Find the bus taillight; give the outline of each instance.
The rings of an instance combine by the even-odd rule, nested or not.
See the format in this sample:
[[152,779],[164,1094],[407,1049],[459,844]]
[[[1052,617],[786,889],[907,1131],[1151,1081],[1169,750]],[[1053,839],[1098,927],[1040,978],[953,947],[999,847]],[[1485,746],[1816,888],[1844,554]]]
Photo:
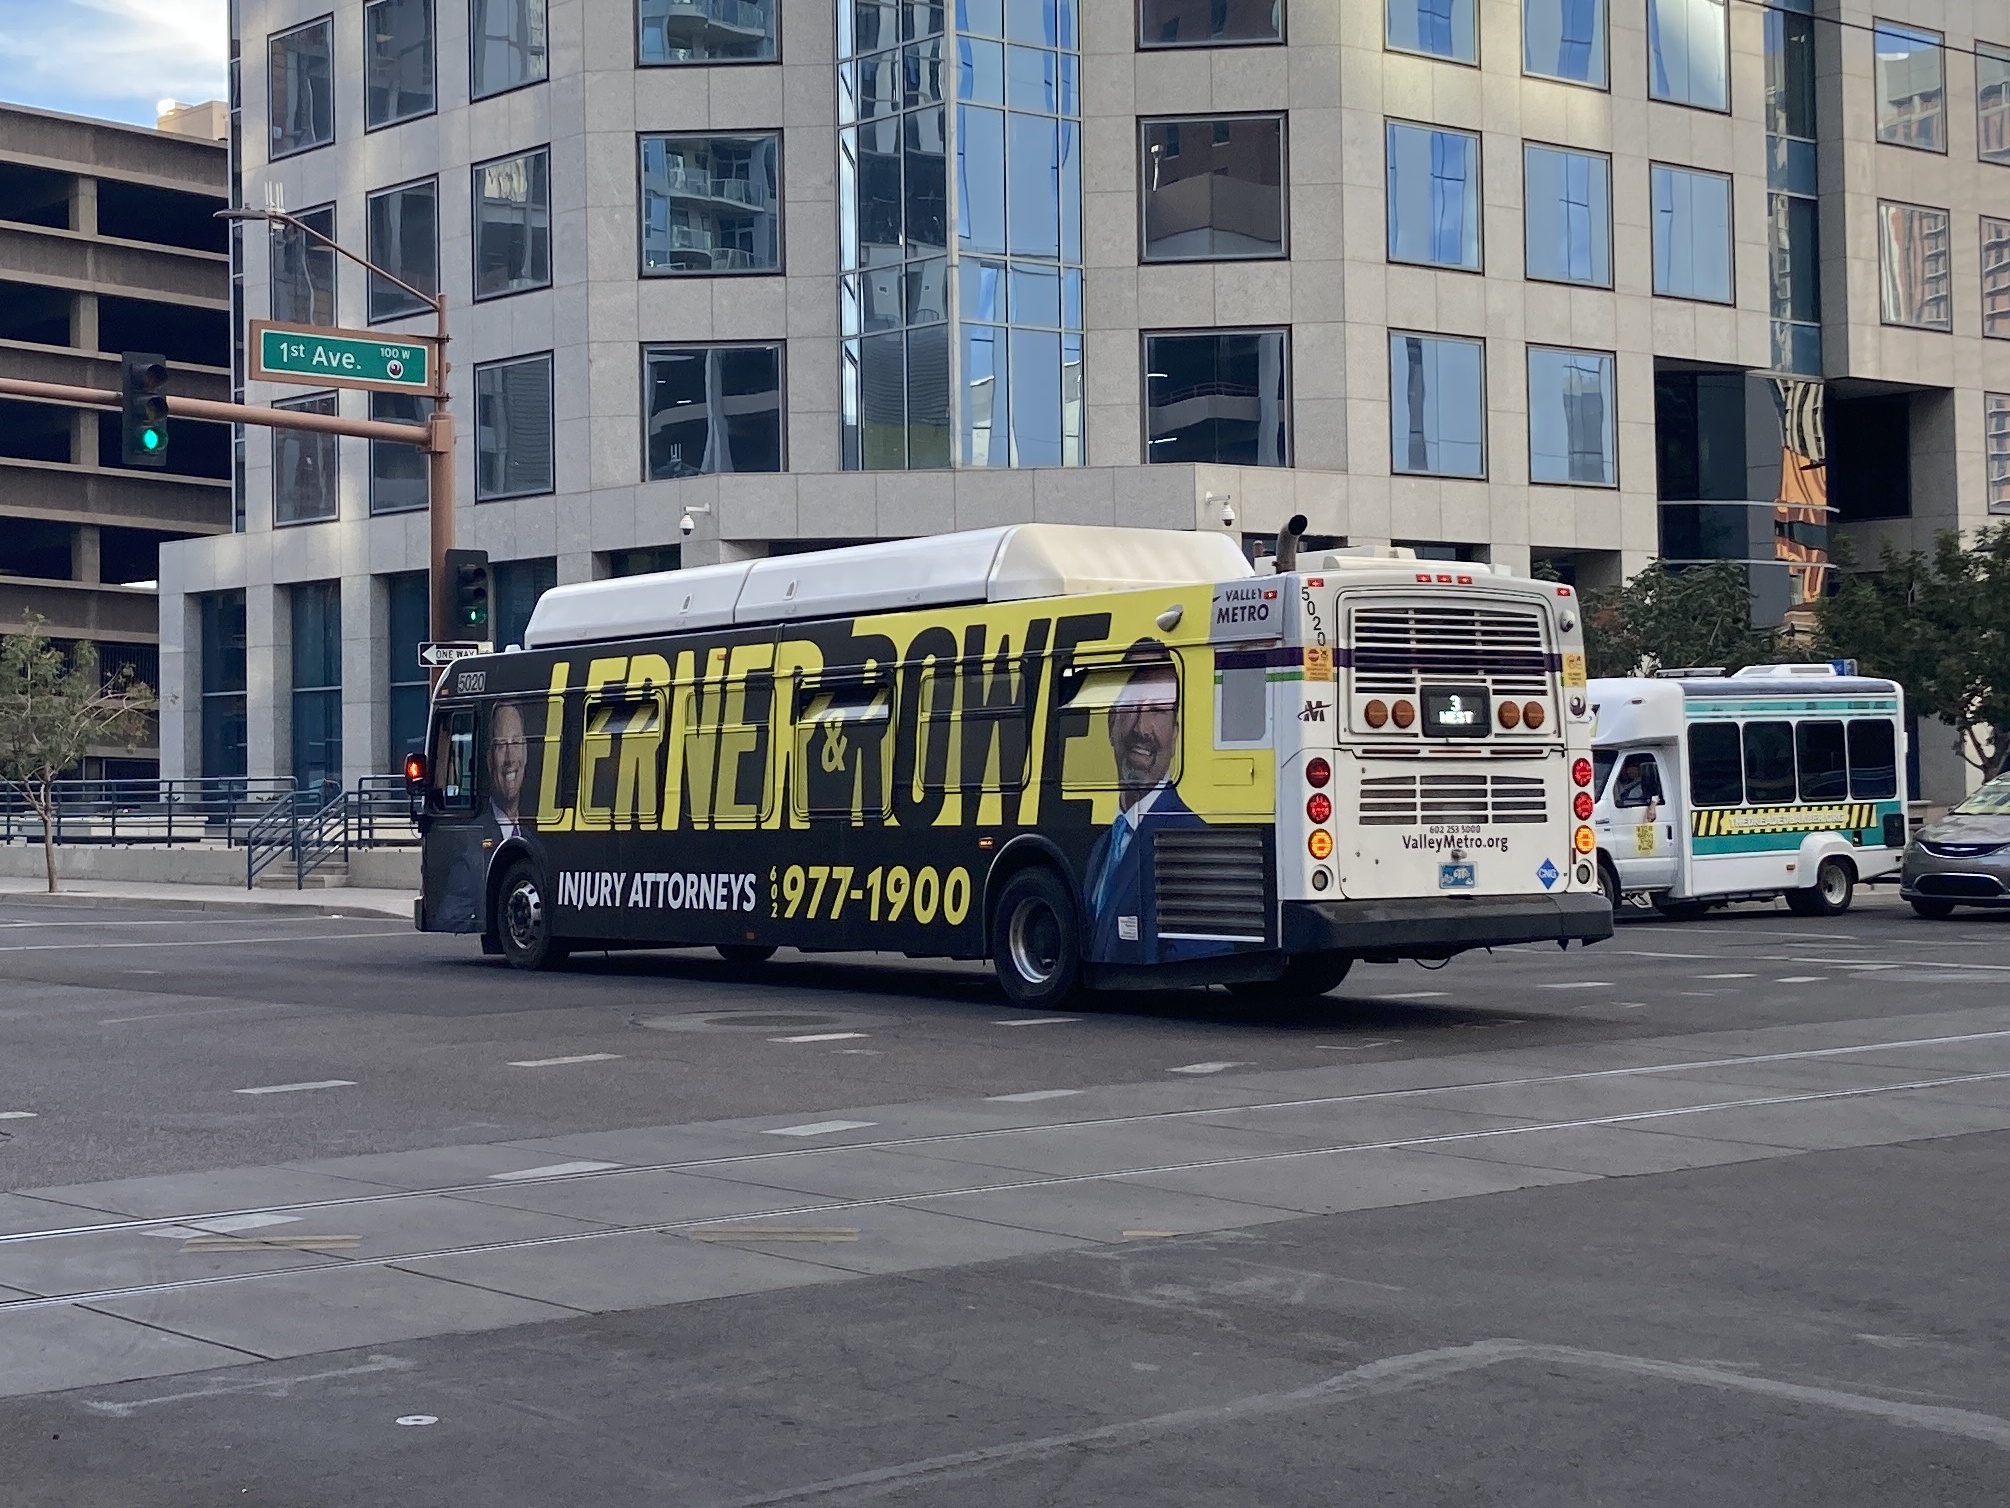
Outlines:
[[1305,769],[1306,778],[1309,784],[1316,789],[1322,789],[1329,783],[1332,771],[1328,761],[1320,757],[1314,757],[1307,762]]
[[1332,835],[1323,829],[1317,829],[1312,833],[1308,842],[1308,850],[1315,860],[1323,861],[1330,857],[1333,851],[1334,843]]
[[1589,855],[1596,848],[1596,836],[1592,828],[1584,825],[1576,829],[1574,840],[1574,845],[1578,854]]
[[1323,824],[1331,818],[1333,808],[1331,799],[1322,792],[1316,792],[1307,802],[1307,815],[1313,822]]
[[1540,702],[1530,701],[1522,709],[1522,719],[1526,727],[1532,730],[1539,730],[1544,724],[1546,716],[1544,707]]
[[1588,791],[1579,791],[1574,799],[1573,810],[1576,817],[1580,822],[1589,821],[1594,811],[1594,800]]
[[405,777],[409,785],[416,786],[423,785],[427,777],[427,769],[425,755],[415,752],[407,755],[404,767]]
[[1581,757],[1574,762],[1571,772],[1574,784],[1580,787],[1589,787],[1593,777],[1593,765],[1589,759]]

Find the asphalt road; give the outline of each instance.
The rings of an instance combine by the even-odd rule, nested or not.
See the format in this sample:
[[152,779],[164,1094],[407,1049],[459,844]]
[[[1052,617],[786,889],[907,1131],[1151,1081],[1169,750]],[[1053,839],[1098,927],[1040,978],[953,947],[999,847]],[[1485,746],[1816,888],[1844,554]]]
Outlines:
[[1362,968],[1319,1006],[1253,1012],[1218,990],[1106,997],[1054,1016],[1009,1007],[979,970],[889,959],[784,957],[749,973],[691,954],[620,955],[533,977],[387,920],[0,905],[0,1180],[0,1336],[0,1505],[743,1503],[1999,1503],[2010,1499],[2010,1220],[2001,1197],[2010,1124],[2010,916],[1929,923],[1874,896],[1836,922],[1749,907],[1683,925],[1641,920],[1593,950],[1517,949],[1447,965]]

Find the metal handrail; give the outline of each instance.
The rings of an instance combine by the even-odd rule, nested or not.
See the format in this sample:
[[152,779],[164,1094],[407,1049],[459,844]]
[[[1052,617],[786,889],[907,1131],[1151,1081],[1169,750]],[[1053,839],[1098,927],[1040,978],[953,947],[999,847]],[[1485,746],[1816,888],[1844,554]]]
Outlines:
[[254,888],[257,876],[282,856],[290,854],[297,860],[299,849],[299,797],[302,793],[290,790],[261,812],[244,833],[243,844],[246,855],[246,889]]
[[345,865],[348,861],[351,795],[339,791],[330,801],[303,818],[297,819],[295,849],[296,889],[303,888],[306,876],[339,854]]
[[[175,844],[222,840],[235,847],[244,821],[293,787],[289,778],[233,776],[177,780],[65,779],[54,782],[54,839],[57,844]],[[22,789],[0,786],[0,842],[42,842],[42,821]]]
[[359,776],[352,794],[351,816],[353,845],[364,848],[413,845],[419,843],[419,835],[412,821],[409,786],[401,774]]

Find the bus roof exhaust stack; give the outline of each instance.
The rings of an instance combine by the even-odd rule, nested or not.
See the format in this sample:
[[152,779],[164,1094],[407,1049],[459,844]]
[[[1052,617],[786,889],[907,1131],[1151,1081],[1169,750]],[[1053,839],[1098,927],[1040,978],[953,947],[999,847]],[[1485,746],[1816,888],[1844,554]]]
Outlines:
[[1300,542],[1308,526],[1308,520],[1304,514],[1295,514],[1285,524],[1279,534],[1276,547],[1274,569],[1277,574],[1285,574],[1295,570]]

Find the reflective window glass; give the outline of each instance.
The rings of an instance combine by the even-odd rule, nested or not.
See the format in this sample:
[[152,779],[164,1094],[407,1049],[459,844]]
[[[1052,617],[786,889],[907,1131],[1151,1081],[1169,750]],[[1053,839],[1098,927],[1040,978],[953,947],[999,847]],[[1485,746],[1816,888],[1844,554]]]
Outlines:
[[783,406],[781,346],[769,345],[712,347],[651,347],[644,350],[646,477],[659,480],[715,473],[776,472],[783,469]]
[[1603,155],[1530,145],[1524,148],[1526,274],[1529,278],[1602,287],[1611,287],[1610,160]]
[[[750,136],[651,135],[641,140],[642,270],[645,275],[708,275],[776,271],[780,268],[779,135]],[[891,195],[890,205],[874,197],[875,213],[891,213],[889,232],[897,240],[900,221],[898,119],[880,122],[891,172],[877,167],[865,175],[876,184],[875,196]]]
[[[274,428],[271,432],[273,522],[275,526],[334,519],[339,513],[338,468],[338,441],[335,435],[310,431]],[[332,416],[337,412],[337,394],[329,390],[274,402],[274,408]]]
[[1006,187],[1006,212],[1009,253],[1057,260],[1061,254],[1059,121],[1052,118],[1013,112],[1007,117],[1009,165]]
[[1982,319],[1983,334],[1989,338],[2010,339],[2010,220],[1984,216],[1980,220]]
[[709,62],[770,60],[776,57],[776,0],[638,0],[638,64],[656,66]]
[[1280,467],[1290,465],[1288,332],[1281,330],[1235,330],[1145,335],[1146,459],[1148,464],[1204,463]]
[[1720,807],[1741,805],[1745,798],[1739,729],[1735,723],[1693,723],[1688,731],[1691,801],[1698,807]]
[[1851,797],[1858,800],[1889,799],[1897,795],[1896,733],[1893,723],[1884,719],[1852,719],[1848,726],[1848,752]]
[[480,98],[546,79],[548,68],[547,0],[470,0],[470,97]]
[[1654,164],[1650,171],[1653,248],[1653,290],[1659,295],[1728,303],[1732,301],[1731,179],[1727,176]]
[[1484,346],[1480,341],[1392,332],[1390,338],[1392,468],[1396,473],[1478,478],[1485,476]]
[[2010,515],[2010,393],[1984,393],[1985,494],[1988,513],[1998,516]]
[[1142,49],[1188,46],[1219,46],[1237,43],[1273,43],[1282,41],[1283,0],[1139,0],[1138,46]]
[[339,581],[302,582],[287,588],[291,635],[291,773],[298,787],[324,796],[342,787],[342,629]]
[[332,70],[332,17],[325,17],[270,38],[268,92],[270,119],[270,160],[330,144],[335,136]]
[[1142,126],[1140,175],[1143,197],[1144,261],[1268,258],[1286,256],[1284,173],[1284,122],[1280,115],[1149,120]]
[[1942,331],[1952,330],[1949,213],[1944,210],[1881,201],[1878,206],[1879,222],[1881,318],[1887,324]]
[[1848,798],[1848,776],[1844,726],[1841,721],[1803,721],[1795,727],[1796,751],[1800,799],[1805,802],[1841,801]]
[[1005,114],[1000,111],[963,106],[958,111],[958,203],[959,243],[964,252],[1002,254],[1005,250],[1005,197],[996,191],[1005,181]]
[[1386,45],[1393,50],[1419,53],[1463,63],[1474,63],[1477,59],[1477,38],[1474,0],[1386,0]]
[[1796,801],[1796,784],[1793,725],[1785,721],[1747,722],[1743,728],[1743,738],[1746,800],[1751,805],[1790,804]]
[[1606,22],[1606,0],[1523,0],[1523,69],[1528,74],[1605,88],[1608,81]]
[[541,150],[476,166],[472,172],[475,296],[478,300],[545,287],[551,284],[549,152]]
[[549,354],[475,367],[476,497],[480,500],[546,493],[554,490],[553,441],[553,360]]
[[1879,20],[1874,31],[1877,138],[1881,142],[1939,152],[1946,151],[1944,111],[1945,97],[1945,63],[1940,34]]
[[1978,155],[1985,162],[2010,166],[2010,48],[1978,41],[1976,51]]
[[432,638],[428,617],[428,583],[425,571],[398,573],[384,577],[388,624],[386,678],[388,693],[388,756],[391,769],[401,769],[407,755],[424,752],[430,689],[428,669],[418,661],[419,646]]
[[1388,253],[1389,260],[1471,270],[1481,269],[1480,142],[1478,135],[1392,122],[1387,125]]
[[1729,109],[1728,0],[1647,0],[1650,97],[1660,100],[1719,111]]
[[[371,194],[367,200],[368,256],[372,263],[422,294],[436,294],[438,287],[437,179],[428,179]],[[367,278],[368,317],[372,323],[432,311],[432,304],[372,271]]]
[[1769,193],[1770,287],[1771,311],[1773,319],[1811,323],[1819,321],[1821,314],[1819,291],[1819,208],[1817,199]]
[[[336,324],[336,252],[324,241],[286,224],[273,224],[270,230],[270,318],[276,322],[332,326]],[[335,206],[326,205],[297,212],[295,218],[331,241],[335,234]]]
[[365,101],[366,128],[375,128],[431,113],[436,107],[433,0],[373,0],[364,6]]
[[1807,140],[1815,137],[1815,92],[1814,17],[1771,7],[1764,14],[1764,56],[1766,75],[1766,122],[1768,133]]
[[[429,457],[416,446],[381,440],[370,440],[369,510],[373,515],[427,507],[429,499]],[[370,394],[370,420],[381,422],[423,425],[431,418],[432,399],[413,394],[374,392]]]
[[1530,346],[1528,353],[1530,476],[1531,482],[1615,487],[1617,481],[1616,438],[1616,392],[1614,359],[1610,354]]

